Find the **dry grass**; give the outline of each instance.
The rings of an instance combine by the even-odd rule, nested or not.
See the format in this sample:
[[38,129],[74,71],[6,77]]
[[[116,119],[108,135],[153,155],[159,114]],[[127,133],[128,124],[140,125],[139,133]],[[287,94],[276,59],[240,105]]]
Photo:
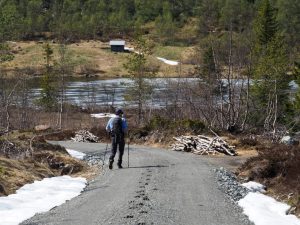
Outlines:
[[[107,77],[106,76],[114,77],[112,76],[122,76],[126,75],[126,71],[124,70],[122,65],[125,62],[126,54],[117,54],[111,53],[108,44],[97,41],[86,41],[82,42],[68,45],[68,56],[70,64],[74,66],[74,73],[80,75],[86,72],[86,68],[90,68],[96,75]],[[32,41],[28,42],[19,42],[11,44],[15,56],[14,60],[7,62],[2,65],[7,71],[11,71],[12,74],[15,69],[24,69],[29,68],[37,74],[41,74],[45,64],[44,53],[43,46],[45,45],[35,42]],[[59,45],[55,43],[50,44],[54,52],[53,57],[53,61],[57,61],[59,58]]]
[[264,146],[262,145],[257,148],[258,152],[258,156],[253,157],[249,159],[246,163],[239,168],[238,173],[240,177],[246,177],[251,180],[255,180],[266,185],[268,189],[269,194],[284,201],[285,201],[293,206],[297,207],[296,212],[300,217],[300,172],[300,146],[288,146],[281,144],[275,144],[277,145]]
[[[69,62],[74,68],[74,75],[96,75],[100,77],[118,77],[129,76],[123,66],[129,53],[112,53],[108,44],[100,41],[81,41],[81,42],[67,45]],[[10,76],[14,76],[16,70],[26,71],[31,75],[40,75],[43,73],[45,66],[44,51],[43,49],[44,43],[40,43],[32,41],[26,42],[11,42],[10,45],[14,54],[14,59],[11,61],[3,63],[1,66]],[[188,63],[190,57],[192,57],[193,47],[187,47],[163,46],[159,46],[154,49],[153,56],[149,56],[149,59],[152,65],[158,64],[160,68],[157,76],[178,76],[179,70],[181,70],[181,76],[189,76],[193,71],[194,66]],[[181,67],[168,65],[156,59],[157,56],[173,60],[180,60],[184,63]],[[57,61],[59,58],[59,45],[56,43],[49,43],[54,51],[53,57],[53,61]]]
[[[12,155],[8,158],[4,157],[0,157],[0,196],[14,193],[18,189],[24,185],[47,177],[59,176],[61,175],[68,174],[74,176],[82,176],[86,175],[86,178],[91,179],[98,171],[94,168],[89,168],[87,164],[70,156],[63,147],[53,145],[46,143],[42,137],[39,137],[35,139],[33,146],[34,150],[31,155],[18,160],[18,155]],[[21,145],[29,149],[29,141],[33,135],[32,133],[16,132],[6,137],[9,141],[18,145]]]

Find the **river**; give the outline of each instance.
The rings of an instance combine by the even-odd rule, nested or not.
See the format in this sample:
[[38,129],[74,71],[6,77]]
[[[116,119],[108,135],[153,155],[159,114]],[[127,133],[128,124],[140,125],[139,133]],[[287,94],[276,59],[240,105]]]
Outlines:
[[[126,95],[133,85],[133,80],[126,78],[120,78],[118,79],[94,80],[90,79],[70,80],[67,81],[65,86],[66,86],[65,94],[67,102],[75,105],[82,106],[93,104],[106,106],[111,105],[118,106],[131,105],[132,103],[131,101],[127,101]],[[196,81],[196,78],[153,78],[147,80],[153,88],[153,94],[148,98],[147,103],[154,107],[158,107],[163,106],[172,102],[174,98],[174,87],[179,83],[187,82],[192,83]],[[32,102],[40,96],[41,90],[35,83],[36,86],[30,89],[30,98]]]

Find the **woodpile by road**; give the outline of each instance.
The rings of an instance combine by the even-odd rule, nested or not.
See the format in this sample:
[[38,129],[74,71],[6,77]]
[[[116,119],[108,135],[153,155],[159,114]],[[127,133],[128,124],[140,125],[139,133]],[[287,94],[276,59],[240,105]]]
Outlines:
[[171,149],[175,151],[180,151],[191,152],[195,154],[202,155],[221,153],[232,156],[238,155],[237,154],[235,150],[235,146],[231,146],[226,142],[219,137],[220,136],[210,137],[202,135],[197,135],[199,136],[187,136],[173,137],[176,141],[177,142],[172,145],[171,144]]
[[99,138],[88,131],[84,130],[81,130],[75,133],[75,137],[70,139],[73,140],[75,142],[98,142],[99,140]]

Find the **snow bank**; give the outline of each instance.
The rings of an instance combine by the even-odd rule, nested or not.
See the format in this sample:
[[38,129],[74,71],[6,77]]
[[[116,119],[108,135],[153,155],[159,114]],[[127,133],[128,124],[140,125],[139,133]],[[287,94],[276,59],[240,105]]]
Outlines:
[[73,157],[81,160],[87,155],[84,153],[69,149],[66,149],[69,154]]
[[156,57],[157,59],[169,65],[173,65],[174,66],[179,64],[179,62],[165,59],[166,58]]
[[115,114],[107,113],[99,113],[97,114],[91,114],[91,117],[100,118],[109,118],[117,116]]
[[290,207],[286,204],[279,202],[272,198],[263,194],[255,192],[255,193],[251,192],[242,199],[238,201],[238,205],[242,207],[244,212],[255,225],[300,225],[300,220],[294,215],[286,215],[286,213]]
[[62,176],[60,177],[46,178],[41,181],[35,181],[34,183],[25,185],[16,192],[16,194],[13,194],[6,197],[0,197],[0,225],[16,225],[29,218],[33,216],[37,213],[45,212],[56,206],[58,206],[75,197],[79,195],[86,185],[86,178],[73,178],[69,176]]
[[250,190],[250,191],[255,192],[259,192],[264,193],[265,191],[265,186],[259,183],[253,181],[249,181],[251,182],[243,183],[242,186],[243,186]]
[[133,52],[134,50],[134,48],[126,47],[124,47],[124,50]]

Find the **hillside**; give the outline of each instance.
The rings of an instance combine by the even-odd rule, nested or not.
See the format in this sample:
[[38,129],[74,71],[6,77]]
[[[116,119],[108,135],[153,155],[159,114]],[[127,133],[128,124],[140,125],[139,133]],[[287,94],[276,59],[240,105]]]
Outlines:
[[[111,52],[109,44],[106,42],[92,40],[90,41],[82,41],[67,45],[67,63],[72,69],[69,75],[78,76],[98,76],[102,78],[109,77],[118,77],[129,76],[123,65],[126,61],[129,53],[117,53]],[[157,76],[167,76],[174,77],[179,75],[179,70],[181,69],[181,75],[184,76],[189,76],[193,75],[194,69],[191,58],[193,57],[193,47],[158,46],[154,50],[153,55],[149,56],[147,67],[157,70]],[[39,76],[43,74],[45,69],[44,47],[45,43],[44,42],[26,41],[20,42],[9,42],[10,49],[14,57],[13,60],[2,63],[2,71],[4,71],[11,76],[15,76],[17,71],[21,71],[32,76]],[[157,59],[155,56],[177,61],[182,60],[181,68],[177,66],[170,66]],[[55,43],[49,43],[54,52],[53,59],[53,63],[59,61],[59,44]],[[129,44],[125,46],[133,46]]]

